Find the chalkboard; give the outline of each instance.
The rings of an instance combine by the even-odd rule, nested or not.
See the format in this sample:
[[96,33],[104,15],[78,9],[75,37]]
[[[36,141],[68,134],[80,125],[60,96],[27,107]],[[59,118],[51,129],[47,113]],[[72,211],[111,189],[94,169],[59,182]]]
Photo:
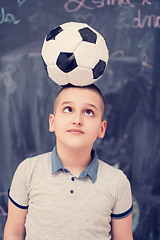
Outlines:
[[106,102],[106,112],[105,116],[108,122],[107,131],[104,140],[97,140],[95,144],[99,157],[104,161],[121,169],[125,172],[131,183],[133,195],[134,210],[133,215],[133,231],[135,240],[160,240],[160,234],[160,129],[160,24],[160,2],[155,0],[64,0],[60,1],[46,0],[0,0],[0,7],[0,240],[3,238],[3,230],[7,215],[7,191],[10,185],[15,169],[22,160],[28,157],[52,150],[55,143],[55,136],[48,132],[48,117],[52,110],[54,98],[60,88],[46,76],[40,54],[44,36],[52,29],[62,23],[72,21],[87,23],[103,35],[109,48],[110,58],[106,73],[97,84],[103,92]]

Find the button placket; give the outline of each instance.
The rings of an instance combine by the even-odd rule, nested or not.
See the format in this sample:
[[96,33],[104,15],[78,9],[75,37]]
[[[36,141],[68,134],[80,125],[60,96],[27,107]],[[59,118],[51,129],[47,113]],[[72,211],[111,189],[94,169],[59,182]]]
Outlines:
[[73,194],[71,195],[75,194],[75,182],[76,178],[73,176],[71,176],[70,181],[72,182],[70,192],[70,194]]

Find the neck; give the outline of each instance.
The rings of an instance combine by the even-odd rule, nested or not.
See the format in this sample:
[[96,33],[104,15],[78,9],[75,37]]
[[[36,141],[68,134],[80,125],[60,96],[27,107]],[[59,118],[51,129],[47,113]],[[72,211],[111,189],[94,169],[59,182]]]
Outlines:
[[66,147],[61,147],[57,142],[57,153],[59,158],[62,163],[63,167],[69,170],[73,175],[77,175],[81,173],[83,170],[87,168],[87,167],[90,163],[92,158],[91,157],[91,148],[77,149]]

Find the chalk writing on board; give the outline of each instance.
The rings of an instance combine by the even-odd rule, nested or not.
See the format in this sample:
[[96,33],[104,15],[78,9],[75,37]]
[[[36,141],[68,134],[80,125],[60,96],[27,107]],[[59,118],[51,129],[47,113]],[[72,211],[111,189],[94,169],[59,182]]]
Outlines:
[[116,19],[115,27],[119,29],[128,28],[141,28],[147,27],[151,28],[152,27],[156,28],[160,28],[160,16],[157,16],[154,14],[142,16],[142,11],[138,9],[137,12],[137,16],[136,16],[131,20],[130,21],[129,9],[127,8],[121,8],[119,11],[117,21]]
[[92,0],[91,3],[94,6],[88,6],[85,2],[87,1],[85,0],[68,0],[64,5],[65,10],[68,12],[74,12],[78,11],[82,7],[87,9],[92,10],[96,8],[101,8],[107,6],[115,5],[122,6],[126,6],[135,7],[131,2],[131,0],[117,0],[119,1],[111,0],[106,0],[108,1],[102,0],[98,1],[96,0]]
[[[0,216],[7,216],[7,212],[5,211],[1,205],[0,206]],[[7,192],[0,192],[0,196],[7,196]]]
[[148,0],[142,0],[142,5],[149,4],[147,5],[151,5],[151,2]]
[[3,8],[5,7],[1,7],[0,14],[0,24],[6,23],[10,23],[17,24],[21,21],[19,20],[17,20],[15,16],[11,13],[6,13],[5,9]]
[[147,15],[143,17],[142,18],[141,10],[138,10],[137,13],[137,18],[136,16],[133,20],[132,27],[135,28],[144,28],[146,26],[151,27],[160,28],[160,16],[156,16],[155,14]]
[[154,68],[153,67],[152,65],[147,62],[149,62],[148,57],[149,56],[145,53],[142,53],[141,56],[141,62],[142,66],[146,67],[150,69]]
[[0,204],[0,216],[3,215],[3,216],[7,216],[7,214],[4,210]]
[[[103,0],[99,1],[95,0],[92,0],[92,3],[97,4],[97,6],[99,8],[100,7],[104,7],[105,5],[109,5],[108,6],[117,4],[119,6],[126,6],[135,7],[134,4],[131,3],[131,0],[116,0],[118,1],[112,0],[107,0],[105,4],[105,1]],[[98,5],[99,4],[100,2],[100,5]]]
[[4,84],[6,88],[9,93],[13,93],[16,89],[17,87],[15,81],[13,79],[13,77],[12,77],[16,70],[14,66],[12,65],[14,64],[8,64],[5,66],[5,70],[4,71],[0,73],[0,78],[3,79]]
[[142,0],[137,3],[141,6],[141,9],[137,7],[137,11],[135,12],[135,16],[133,16],[131,20],[128,11],[132,8],[136,9],[135,8],[135,6],[131,0],[106,0],[108,1],[100,0],[92,0],[90,4],[91,5],[87,5],[87,1],[85,0],[69,0],[64,4],[64,8],[67,12],[71,13],[79,11],[82,8],[84,8],[90,11],[91,11],[97,8],[101,8],[113,6],[118,6],[119,12],[119,17],[116,24],[115,23],[115,27],[119,29],[126,28],[141,28],[141,29],[145,27],[152,28],[160,28],[160,17],[155,14],[150,14],[144,15],[143,12],[143,8],[146,7],[150,8],[151,4],[152,3],[148,0]]
[[96,19],[95,15],[89,12],[90,13],[88,13],[84,15],[80,14],[76,14],[75,17],[76,21],[81,22],[85,22],[92,26],[93,26],[96,21]]
[[23,5],[25,1],[26,2],[28,0],[17,0],[18,5],[19,7]]
[[[86,5],[85,2],[87,0],[79,0],[81,1],[77,0],[70,0],[68,1],[64,4],[65,11],[66,10],[68,12],[75,12],[82,8],[83,7],[86,9],[92,10],[95,8]],[[73,4],[74,3],[76,4]]]

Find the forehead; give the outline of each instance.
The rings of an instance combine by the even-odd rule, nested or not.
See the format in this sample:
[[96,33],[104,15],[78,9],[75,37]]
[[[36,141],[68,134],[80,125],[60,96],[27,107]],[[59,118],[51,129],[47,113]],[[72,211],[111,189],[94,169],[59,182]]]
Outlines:
[[96,106],[97,108],[101,107],[101,102],[102,102],[101,98],[97,92],[91,89],[83,88],[69,87],[71,88],[66,88],[61,91],[57,97],[55,101],[56,108],[59,104],[63,104],[63,102],[71,102],[77,104],[75,103],[88,104],[92,104]]

